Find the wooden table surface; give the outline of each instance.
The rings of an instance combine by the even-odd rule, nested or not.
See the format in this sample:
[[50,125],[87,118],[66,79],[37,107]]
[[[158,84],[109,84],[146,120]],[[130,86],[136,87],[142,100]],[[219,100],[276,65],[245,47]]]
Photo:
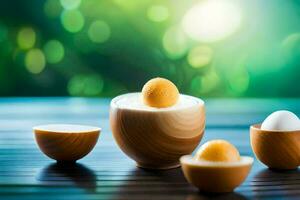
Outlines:
[[[193,187],[188,184],[184,178],[180,168],[166,171],[148,171],[137,168],[134,162],[125,156],[117,147],[112,137],[109,126],[109,99],[61,98],[1,98],[0,103],[0,199],[56,199],[72,200],[83,199],[181,199],[187,200],[218,199],[300,199],[300,170],[281,172],[270,171],[256,159],[250,174],[245,182],[232,193],[221,195],[215,195],[201,194]],[[300,116],[300,99],[206,99],[207,121],[205,134],[202,143],[208,140],[220,138],[228,140],[239,148],[241,155],[253,156],[249,141],[249,124],[260,122],[270,113],[279,109],[288,109]],[[41,153],[35,143],[31,126],[49,123],[69,123],[93,125],[102,127],[102,132],[95,148],[89,155],[78,161],[76,165],[61,166]]]

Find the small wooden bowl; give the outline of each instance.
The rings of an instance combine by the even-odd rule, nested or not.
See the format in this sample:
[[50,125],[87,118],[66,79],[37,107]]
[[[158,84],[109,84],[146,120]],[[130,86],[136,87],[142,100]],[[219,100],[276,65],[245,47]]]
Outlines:
[[101,129],[96,127],[78,125],[60,124],[52,124],[50,125],[45,125],[37,126],[33,128],[35,136],[36,141],[41,151],[49,157],[55,160],[62,162],[74,162],[82,158],[90,152],[93,148],[97,142]]
[[294,131],[268,131],[260,129],[261,124],[257,124],[250,127],[250,134],[251,146],[256,156],[259,160],[270,168],[279,169],[296,169],[300,164],[300,130]]
[[237,187],[244,182],[251,169],[253,161],[253,158],[245,156],[241,156],[241,161],[237,162],[229,163],[225,163],[221,165],[217,165],[213,162],[206,162],[194,160],[189,154],[180,158],[181,165],[185,176],[188,182],[198,188],[200,191],[210,193],[224,193],[231,192]]
[[131,94],[122,95],[115,98],[111,101],[110,114],[110,122],[114,138],[121,149],[130,157],[137,162],[138,167],[153,169],[168,169],[178,167],[180,166],[179,159],[182,155],[190,154],[198,145],[203,135],[205,126],[205,111],[204,102],[200,99],[189,96],[181,95],[182,98],[190,98],[195,104],[179,109],[172,109],[166,108],[153,110],[133,109],[129,107],[122,107],[118,105],[118,101],[128,95],[137,95],[137,93],[129,93]]

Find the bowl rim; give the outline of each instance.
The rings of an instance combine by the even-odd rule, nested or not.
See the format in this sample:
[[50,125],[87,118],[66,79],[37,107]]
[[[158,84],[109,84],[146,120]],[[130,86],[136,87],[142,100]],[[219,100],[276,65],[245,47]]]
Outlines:
[[[82,134],[94,132],[101,132],[102,128],[94,126],[85,125],[77,124],[41,124],[43,125],[38,125],[31,128],[35,131],[38,131],[50,133],[59,133],[68,134],[77,133]],[[72,130],[55,130],[47,129],[47,126],[67,126],[65,125],[70,126],[74,126],[74,129]],[[84,127],[87,129],[85,130],[76,130],[76,127],[80,127],[79,126]]]
[[251,131],[252,130],[264,132],[269,133],[299,133],[300,135],[300,130],[286,130],[288,131],[280,130],[262,130],[261,127],[262,124],[260,123],[256,124],[254,124],[250,126]]
[[[183,164],[191,166],[195,166],[201,168],[201,167],[210,168],[224,168],[235,167],[250,166],[253,164],[254,160],[254,158],[250,156],[239,156],[241,157],[241,161],[229,162],[220,162],[202,161],[198,161],[194,159],[193,159],[192,155],[185,155],[181,157],[180,158],[180,163]],[[218,165],[215,164],[218,163]],[[244,162],[241,162],[242,161]]]
[[205,106],[205,104],[204,100],[200,99],[200,98],[188,95],[182,94],[180,94],[181,97],[193,99],[196,103],[185,107],[174,109],[173,107],[159,108],[149,107],[149,109],[144,109],[125,107],[120,107],[116,102],[125,97],[125,96],[134,95],[141,95],[141,92],[134,92],[130,93],[127,93],[117,96],[112,99],[110,103],[110,107],[113,108],[123,110],[137,111],[146,112],[156,113],[165,112],[171,112],[183,110],[192,108],[198,106]]

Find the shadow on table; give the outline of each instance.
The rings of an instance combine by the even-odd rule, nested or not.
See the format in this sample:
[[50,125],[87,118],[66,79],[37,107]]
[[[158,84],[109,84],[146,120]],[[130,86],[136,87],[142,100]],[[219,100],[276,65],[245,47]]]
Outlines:
[[45,183],[45,184],[56,185],[74,185],[80,188],[83,188],[90,192],[95,192],[96,188],[96,176],[94,172],[87,167],[82,164],[76,163],[72,163],[68,164],[64,163],[65,164],[58,163],[54,163],[47,166],[40,171],[37,176],[37,180],[38,180]]
[[300,195],[300,171],[299,169],[291,170],[280,170],[268,169],[264,169],[259,171],[254,176],[251,182],[251,187],[252,191],[255,196],[272,197],[280,198],[281,197],[286,197],[284,198],[292,197],[290,198]]
[[237,193],[231,193],[215,195],[202,193],[199,192],[198,189],[188,184],[182,172],[181,168],[178,168],[170,170],[164,170],[158,171],[148,170],[137,168],[131,172],[128,177],[129,177],[120,187],[113,199],[145,199],[175,199],[192,200],[215,199],[224,199],[243,200],[248,199],[243,196]]
[[188,195],[186,199],[184,200],[206,200],[210,199],[219,200],[245,200],[249,199],[247,198],[242,195],[238,193],[232,192],[233,193],[216,194],[204,194],[200,193],[196,194]]

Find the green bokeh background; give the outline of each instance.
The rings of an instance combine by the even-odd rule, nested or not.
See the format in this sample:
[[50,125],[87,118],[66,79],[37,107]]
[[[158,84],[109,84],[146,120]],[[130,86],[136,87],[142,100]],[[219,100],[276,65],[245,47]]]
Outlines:
[[[236,7],[241,15],[241,21],[239,25],[231,34],[214,41],[209,41],[202,38],[194,39],[184,28],[182,24],[185,17],[190,10],[211,0],[166,0],[53,0],[9,1],[0,1],[0,96],[69,96],[112,97],[122,93],[139,91],[148,79],[159,76],[172,80],[178,87],[181,92],[201,97],[300,97],[300,0],[269,0],[265,1],[257,0],[225,0]],[[220,13],[216,13],[223,19],[235,13]],[[190,25],[197,27],[199,22],[191,20]],[[213,13],[220,8],[215,9],[212,5],[208,13]],[[230,22],[220,24],[226,28]],[[222,30],[219,26],[215,30]]]

